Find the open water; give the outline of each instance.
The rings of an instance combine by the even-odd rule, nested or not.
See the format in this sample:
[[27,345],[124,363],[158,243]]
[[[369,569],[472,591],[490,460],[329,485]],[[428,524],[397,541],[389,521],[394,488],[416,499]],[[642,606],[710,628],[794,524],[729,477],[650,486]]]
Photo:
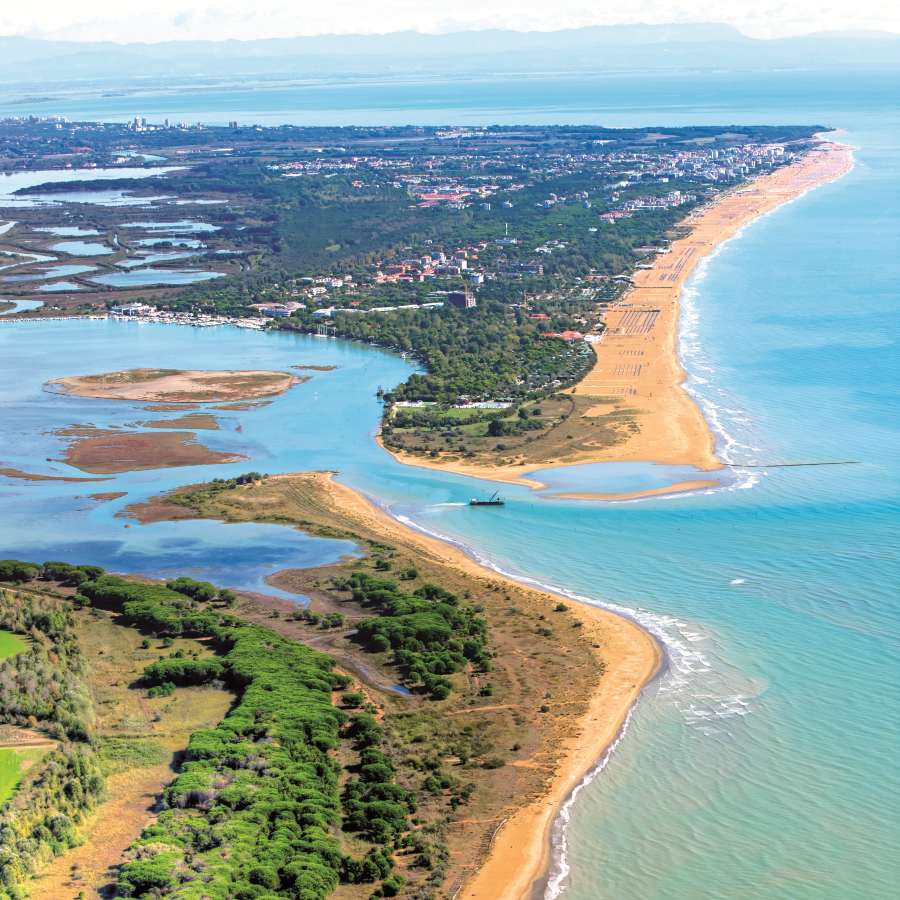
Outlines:
[[[687,288],[681,349],[694,391],[718,430],[727,459],[763,468],[735,468],[721,489],[683,497],[616,504],[578,503],[504,486],[508,504],[502,511],[469,509],[465,500],[490,484],[397,465],[370,440],[380,415],[374,392],[407,376],[408,363],[375,350],[330,341],[227,329],[196,329],[115,322],[0,323],[0,465],[62,474],[60,441],[47,432],[68,424],[122,425],[148,416],[130,404],[60,397],[41,387],[50,377],[136,366],[275,368],[309,363],[338,365],[259,410],[223,413],[223,430],[201,434],[208,445],[249,455],[243,464],[125,474],[102,483],[0,481],[0,555],[96,562],[121,571],[200,574],[234,586],[261,589],[263,576],[283,566],[322,563],[348,547],[272,526],[180,522],[129,528],[114,515],[123,504],[183,483],[255,469],[272,472],[328,467],[409,522],[458,541],[490,565],[583,598],[626,610],[660,637],[667,650],[667,668],[647,691],[610,759],[565,809],[548,896],[570,900],[735,898],[865,900],[895,897],[900,883],[898,784],[900,621],[900,356],[900,121],[898,76],[762,75],[560,81],[554,79],[330,90],[296,88],[278,97],[261,88],[257,120],[312,122],[602,121],[612,125],[815,121],[845,128],[843,139],[859,147],[853,172],[750,225],[704,264]],[[248,94],[161,95],[143,108],[217,121],[241,116]],[[584,474],[593,490],[630,490],[688,474],[634,466],[594,467]],[[121,112],[96,100],[51,110],[117,119]],[[771,463],[852,460],[856,465],[773,469]],[[124,500],[98,504],[85,494],[127,490]],[[572,472],[553,472],[553,490],[571,487]]]

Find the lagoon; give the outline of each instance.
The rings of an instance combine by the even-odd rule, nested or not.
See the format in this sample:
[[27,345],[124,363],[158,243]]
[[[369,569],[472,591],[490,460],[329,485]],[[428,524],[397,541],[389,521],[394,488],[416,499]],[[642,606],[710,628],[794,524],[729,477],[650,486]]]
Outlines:
[[113,249],[104,244],[76,240],[74,241],[65,241],[54,244],[49,249],[55,252],[65,253],[74,256],[86,257],[113,254]]
[[116,265],[121,268],[128,269],[152,264],[160,262],[166,262],[189,258],[197,255],[189,252],[175,252],[167,253],[163,252],[161,253],[151,253],[145,254],[117,262]]
[[[72,192],[60,194],[53,193],[44,195],[15,195],[18,190],[43,184],[77,181],[102,181],[111,179],[126,178],[141,179],[174,171],[176,167],[137,168],[122,167],[116,168],[39,170],[15,173],[0,173],[0,207],[20,207],[25,208],[48,205],[57,205],[63,202],[111,203],[117,200],[123,205],[130,205],[121,191]],[[145,204],[149,198],[142,198],[138,201]]]
[[36,289],[40,292],[48,293],[61,292],[65,292],[81,290],[81,286],[74,282],[62,281],[44,285],[42,285]]
[[200,249],[206,246],[201,241],[194,239],[171,236],[164,236],[160,237],[136,239],[129,242],[131,244],[137,246],[145,246],[152,247],[165,245],[175,247],[183,247],[195,249]]
[[152,285],[184,285],[196,283],[222,277],[224,273],[157,268],[151,268],[143,269],[137,268],[122,272],[113,272],[90,279],[93,283],[106,286],[122,288],[142,287]]
[[95,267],[88,265],[71,264],[73,265],[62,265],[46,268],[42,272],[24,275],[3,276],[0,281],[10,283],[40,281],[49,279],[82,274],[93,271]]
[[65,237],[97,236],[102,233],[96,230],[79,226],[52,226],[50,227],[38,227],[33,229],[34,231],[52,234],[56,236]]
[[170,222],[140,221],[123,223],[121,227],[126,228],[138,228],[151,231],[164,230],[177,234],[188,233],[210,233],[220,230],[219,226],[215,226],[211,224],[189,220],[181,220]]

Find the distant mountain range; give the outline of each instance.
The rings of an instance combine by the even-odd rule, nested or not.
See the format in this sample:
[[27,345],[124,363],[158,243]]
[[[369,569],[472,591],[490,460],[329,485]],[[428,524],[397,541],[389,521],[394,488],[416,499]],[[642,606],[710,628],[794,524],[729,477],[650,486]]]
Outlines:
[[768,40],[751,39],[728,25],[684,25],[595,27],[551,32],[477,31],[437,35],[403,32],[381,35],[324,36],[242,41],[130,44],[48,41],[21,37],[0,37],[0,81],[36,83],[78,79],[94,80],[202,76],[217,78],[240,76],[313,77],[443,74],[476,75],[488,73],[581,72],[767,71],[775,69],[900,70],[900,35],[877,32],[818,33],[805,36]]

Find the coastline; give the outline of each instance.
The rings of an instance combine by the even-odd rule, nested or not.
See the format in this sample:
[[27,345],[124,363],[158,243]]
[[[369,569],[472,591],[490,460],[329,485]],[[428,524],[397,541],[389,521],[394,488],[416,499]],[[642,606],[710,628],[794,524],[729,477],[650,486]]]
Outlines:
[[452,565],[482,579],[487,578],[544,594],[554,603],[563,602],[594,641],[607,669],[593,690],[588,709],[582,717],[580,729],[565,741],[565,763],[555,769],[548,788],[541,797],[516,810],[498,829],[486,859],[464,885],[458,896],[478,900],[524,900],[548,877],[552,859],[552,829],[566,800],[614,743],[643,688],[656,676],[662,662],[661,647],[652,635],[631,619],[598,607],[532,588],[477,563],[458,547],[406,525],[386,513],[354,489],[335,481],[330,473],[314,473],[320,488],[342,513],[388,536],[395,535]]
[[[334,480],[332,470],[268,475],[261,484],[275,489],[255,504],[249,499],[203,509],[192,509],[160,494],[145,503],[128,506],[120,513],[144,523],[180,518],[215,518],[225,522],[268,521],[308,531],[326,523],[331,535],[398,546],[421,567],[451,570],[469,581],[468,587],[495,597],[505,589],[505,602],[515,597],[535,614],[564,611],[575,620],[581,646],[592,661],[591,674],[580,673],[578,711],[560,712],[543,736],[536,756],[512,764],[537,775],[495,798],[490,819],[459,823],[463,828],[491,821],[498,823],[489,840],[471,846],[457,879],[453,896],[501,900],[523,900],[543,891],[554,861],[554,828],[561,812],[585,778],[602,766],[615,746],[644,687],[657,675],[664,660],[662,647],[650,631],[622,611],[598,606],[506,574],[469,554],[465,548],[390,513],[361,492]],[[515,657],[528,652],[517,644],[506,649]],[[304,583],[288,588],[295,593],[304,593]],[[279,496],[294,506],[278,507]]]
[[[595,347],[595,362],[588,374],[568,392],[593,401],[584,418],[598,417],[627,410],[637,423],[639,429],[614,446],[557,460],[501,466],[482,465],[452,460],[434,461],[384,448],[400,463],[494,481],[542,488],[546,485],[529,475],[542,469],[601,462],[641,462],[692,467],[702,472],[724,468],[716,453],[716,437],[697,400],[686,388],[687,375],[681,363],[678,344],[682,289],[699,263],[753,221],[816,187],[841,177],[852,168],[852,147],[822,140],[798,161],[724,193],[711,204],[692,213],[680,224],[691,232],[672,243],[667,253],[656,256],[652,268],[637,271],[628,294],[608,309],[604,319],[606,331]],[[622,500],[652,495],[648,491],[634,496],[575,493],[566,495],[569,499]],[[651,493],[678,493],[678,484]]]

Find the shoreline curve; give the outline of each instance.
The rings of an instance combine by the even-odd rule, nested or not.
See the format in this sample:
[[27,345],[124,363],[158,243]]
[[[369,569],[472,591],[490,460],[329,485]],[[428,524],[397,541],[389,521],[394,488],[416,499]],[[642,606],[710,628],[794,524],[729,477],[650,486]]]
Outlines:
[[565,803],[588,775],[594,770],[615,743],[644,688],[657,676],[664,662],[664,649],[654,636],[634,620],[622,614],[537,587],[480,564],[455,543],[436,537],[391,515],[364,494],[334,479],[331,473],[317,473],[323,490],[344,514],[371,523],[381,531],[398,533],[449,564],[477,576],[528,588],[566,606],[588,628],[602,627],[605,643],[596,652],[605,662],[606,670],[593,691],[587,711],[582,717],[580,731],[569,738],[564,764],[557,769],[544,796],[513,811],[496,832],[488,856],[461,889],[457,897],[469,900],[523,900],[531,897],[549,877],[554,849],[552,839],[553,827]]
[[[672,242],[668,252],[657,256],[651,268],[636,272],[631,289],[603,316],[606,329],[600,341],[594,344],[595,360],[591,369],[568,393],[597,400],[586,416],[609,414],[620,402],[632,407],[640,429],[615,446],[563,459],[493,466],[453,460],[431,460],[382,447],[402,464],[539,489],[547,486],[531,475],[543,469],[603,462],[640,462],[693,467],[700,473],[717,471],[725,467],[717,452],[716,434],[699,401],[687,387],[689,376],[682,363],[679,345],[682,289],[701,261],[741,232],[749,224],[819,186],[840,178],[853,168],[853,147],[820,139],[816,145],[794,163],[729,190],[705,206],[693,211],[680,225],[691,228],[687,235]],[[638,498],[574,492],[569,499],[612,501]],[[677,485],[656,493],[679,493]]]

